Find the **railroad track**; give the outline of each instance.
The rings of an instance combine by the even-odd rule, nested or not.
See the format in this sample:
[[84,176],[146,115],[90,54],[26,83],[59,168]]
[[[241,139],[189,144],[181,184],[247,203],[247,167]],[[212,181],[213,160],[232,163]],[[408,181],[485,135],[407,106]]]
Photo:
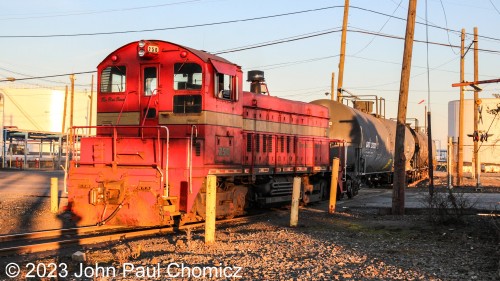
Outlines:
[[[204,222],[185,225],[179,227],[169,226],[163,226],[143,228],[119,228],[107,226],[108,227],[98,227],[94,226],[66,229],[60,229],[17,234],[5,235],[0,236],[0,256],[6,256],[18,254],[26,254],[46,251],[50,251],[74,245],[86,245],[144,237],[160,234],[174,233],[180,230],[185,230],[199,228],[204,226]],[[232,222],[244,221],[264,214],[264,213],[229,219],[219,220],[215,224],[220,224]]]

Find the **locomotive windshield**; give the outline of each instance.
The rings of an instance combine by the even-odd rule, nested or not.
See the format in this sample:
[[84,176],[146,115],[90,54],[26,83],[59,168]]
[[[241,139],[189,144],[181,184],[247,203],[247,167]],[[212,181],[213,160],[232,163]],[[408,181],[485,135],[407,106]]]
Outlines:
[[175,63],[174,68],[174,90],[197,90],[201,89],[202,83],[202,70],[201,66],[195,63]]
[[126,81],[126,66],[109,66],[103,70],[101,74],[101,78],[100,89],[102,93],[123,92],[125,91]]

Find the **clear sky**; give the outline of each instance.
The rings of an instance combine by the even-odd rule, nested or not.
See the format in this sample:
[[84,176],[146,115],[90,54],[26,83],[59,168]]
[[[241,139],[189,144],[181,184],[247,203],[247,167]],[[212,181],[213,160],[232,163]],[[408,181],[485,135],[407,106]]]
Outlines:
[[[259,45],[263,43],[289,41],[268,46],[223,54],[220,55],[241,66],[245,72],[254,69],[264,70],[271,95],[304,101],[325,98],[324,93],[330,91],[331,72],[338,74],[340,39],[344,1],[313,0],[309,1],[281,0],[255,0],[251,1],[227,0],[151,0],[147,1],[115,0],[47,0],[41,1],[26,0],[22,1],[1,1],[0,8],[0,78],[12,77],[43,76],[95,70],[99,62],[109,53],[127,43],[142,39],[159,39],[214,53],[230,49]],[[344,88],[357,95],[378,95],[387,99],[387,117],[396,117],[404,40],[355,32],[363,31],[403,38],[405,33],[408,0],[351,0],[344,80]],[[465,28],[467,32],[466,46],[472,43],[473,27],[479,27],[479,48],[484,50],[479,53],[479,80],[500,78],[500,0],[427,0],[427,17],[429,23],[440,28],[428,27],[429,41],[447,45],[460,46],[460,29]],[[450,87],[452,83],[459,82],[459,48],[428,44],[430,75],[430,103],[433,120],[433,138],[445,141],[447,133],[447,102],[459,98],[459,89]],[[425,107],[428,102],[428,90],[426,44],[414,42],[408,110],[408,117],[417,117],[423,125]],[[0,82],[0,88],[61,88],[70,82],[66,76],[39,80]],[[426,41],[426,0],[418,0],[415,40]],[[473,50],[466,55],[466,80],[473,81]],[[493,93],[500,93],[500,84],[483,85],[482,98],[491,98]],[[90,75],[78,75],[76,83],[80,89],[89,88]],[[472,92],[466,92],[466,98],[472,98]]]

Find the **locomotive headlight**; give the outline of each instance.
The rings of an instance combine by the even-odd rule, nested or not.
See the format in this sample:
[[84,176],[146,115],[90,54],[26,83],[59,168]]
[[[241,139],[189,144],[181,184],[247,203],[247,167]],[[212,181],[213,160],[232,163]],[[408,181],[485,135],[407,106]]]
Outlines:
[[146,44],[144,40],[142,40],[138,42],[138,44],[139,48],[143,48]]
[[143,57],[145,54],[145,50],[142,49],[138,51],[138,53],[139,57]]

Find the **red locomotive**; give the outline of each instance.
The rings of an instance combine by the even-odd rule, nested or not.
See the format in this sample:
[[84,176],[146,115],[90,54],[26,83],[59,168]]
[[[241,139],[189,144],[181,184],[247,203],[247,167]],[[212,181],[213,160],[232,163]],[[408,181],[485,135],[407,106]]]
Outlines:
[[324,106],[288,100],[269,96],[262,71],[249,71],[248,76],[252,91],[242,91],[243,77],[240,67],[218,56],[164,41],[150,40],[130,43],[109,54],[98,66],[98,95],[96,136],[77,137],[84,127],[72,127],[70,142],[72,158],[67,175],[68,199],[75,214],[82,218],[80,225],[105,224],[142,226],[171,224],[179,218],[181,223],[203,220],[205,211],[205,179],[208,174],[217,175],[217,217],[231,217],[242,213],[248,204],[261,205],[291,201],[293,176],[302,176],[302,201],[307,202],[320,200],[327,190],[330,167],[330,141],[327,135],[329,124],[329,111]]

